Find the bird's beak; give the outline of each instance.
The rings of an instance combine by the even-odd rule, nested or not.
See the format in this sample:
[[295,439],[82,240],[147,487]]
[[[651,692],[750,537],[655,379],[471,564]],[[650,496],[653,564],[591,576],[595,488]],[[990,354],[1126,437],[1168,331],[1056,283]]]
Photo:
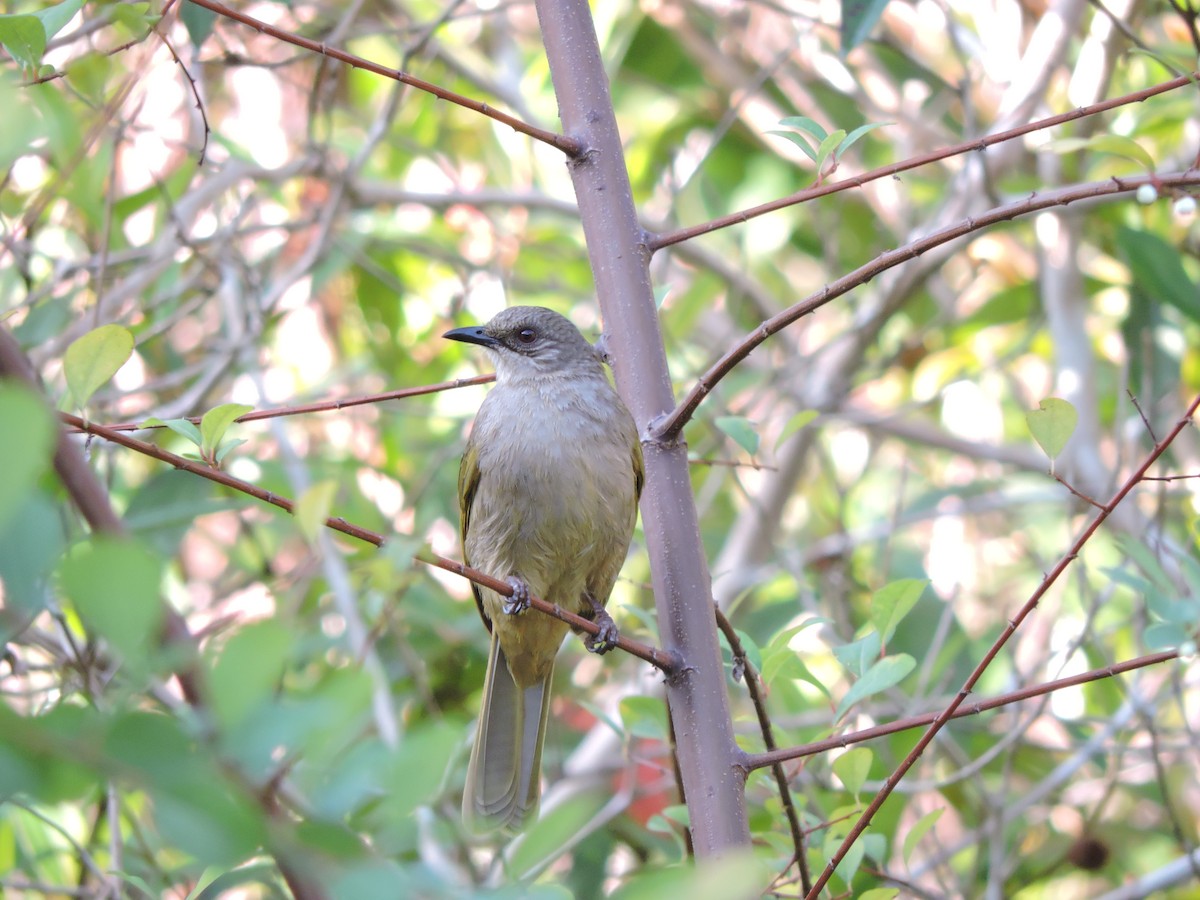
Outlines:
[[500,343],[497,339],[488,334],[483,326],[467,326],[450,330],[443,334],[444,338],[457,341],[475,344],[491,349],[498,347]]

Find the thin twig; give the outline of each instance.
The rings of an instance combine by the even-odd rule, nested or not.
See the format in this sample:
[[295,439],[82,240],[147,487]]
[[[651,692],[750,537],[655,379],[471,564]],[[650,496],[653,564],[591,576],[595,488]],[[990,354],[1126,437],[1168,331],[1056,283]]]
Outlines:
[[[714,604],[717,625],[729,644],[735,665],[735,674],[740,669],[749,695],[755,710],[764,744],[769,752],[777,749],[770,715],[766,707],[765,699],[759,689],[759,674],[749,659],[736,631],[720,608]],[[779,795],[791,832],[794,850],[793,861],[797,864],[803,889],[806,893],[811,887],[811,876],[808,867],[803,830],[793,801],[788,778],[781,763],[773,763],[772,769]]]
[[569,137],[539,128],[493,108],[486,103],[469,98],[410,75],[398,69],[388,67],[274,26],[213,0],[188,0],[196,5],[238,22],[284,42],[339,61],[356,68],[398,81],[428,93],[440,99],[471,110],[509,126],[518,132],[557,148],[573,158],[584,150],[579,142]]
[[1098,514],[1089,523],[1002,632],[965,681],[955,697],[930,725],[909,754],[888,778],[832,857],[807,896],[809,900],[816,900],[838,865],[869,825],[873,817],[938,733],[965,701],[977,682],[1022,623],[1037,607],[1043,596],[1079,555],[1083,548],[1121,502],[1140,482],[1150,468],[1191,421],[1200,405],[1199,393],[1165,437],[1159,441]]
[[[1168,650],[1142,656],[1120,663],[1096,669],[1003,694],[985,701],[960,706],[950,718],[955,719],[972,716],[1061,690],[1177,659],[1180,653],[1176,650]],[[915,728],[927,726],[936,721],[941,711],[902,718],[888,723],[781,750],[747,755],[745,764],[748,769],[753,770],[784,761],[812,756]]]
[[857,187],[938,161],[972,151],[984,152],[990,146],[1007,142],[1029,133],[1095,115],[1117,107],[1140,102],[1154,96],[1184,87],[1195,82],[1200,73],[1192,73],[1134,92],[979,138],[971,139],[839,181],[816,186],[764,204],[717,218],[705,223],[650,237],[647,243],[652,252],[732,225],[743,223],[762,215],[847,189]]
[[[491,373],[472,377],[371,395],[295,406],[271,408],[249,412],[237,418],[234,422],[241,423],[274,418],[338,410],[465,387],[490,383],[495,380],[495,375]],[[123,432],[165,427],[157,425],[145,425],[135,421],[105,425],[106,431]],[[202,417],[194,416],[186,419],[194,424],[199,424]],[[72,425],[71,430],[78,432],[83,431],[78,426]]]
[[1144,184],[1171,187],[1183,187],[1200,183],[1200,168],[1162,176],[1149,175],[1110,179],[1028,196],[966,219],[899,248],[881,254],[871,261],[839,278],[800,302],[767,319],[710,367],[672,412],[652,423],[652,438],[667,445],[674,441],[702,401],[720,381],[765,340],[800,319],[875,277],[934,248],[990,226],[1031,213],[1084,200],[1132,192]]

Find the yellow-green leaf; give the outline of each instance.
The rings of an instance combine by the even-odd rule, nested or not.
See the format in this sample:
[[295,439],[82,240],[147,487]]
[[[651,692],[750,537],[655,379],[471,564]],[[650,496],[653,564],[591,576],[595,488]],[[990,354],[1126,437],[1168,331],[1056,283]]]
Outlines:
[[919,842],[933,826],[944,812],[944,808],[937,808],[923,815],[909,830],[903,842],[902,854],[906,863],[910,860],[911,854]]
[[858,747],[848,751],[836,759],[833,764],[834,773],[839,777],[845,787],[851,794],[858,795],[869,773],[875,754],[867,747]]
[[115,324],[108,324],[95,329],[75,340],[67,349],[64,360],[64,373],[76,407],[83,408],[95,391],[110,380],[131,356],[134,345],[133,335],[125,328]]
[[200,422],[201,445],[202,451],[206,456],[212,454],[220,444],[228,428],[235,420],[251,411],[253,407],[242,404],[227,403],[217,406],[205,413]]
[[336,481],[326,480],[315,484],[302,493],[295,504],[294,515],[302,533],[310,544],[314,542],[329,515],[337,488]]
[[1061,453],[1074,430],[1077,422],[1077,412],[1069,402],[1058,398],[1048,398],[1040,401],[1038,410],[1029,411],[1026,415],[1026,420],[1031,433],[1039,445],[1052,461]]

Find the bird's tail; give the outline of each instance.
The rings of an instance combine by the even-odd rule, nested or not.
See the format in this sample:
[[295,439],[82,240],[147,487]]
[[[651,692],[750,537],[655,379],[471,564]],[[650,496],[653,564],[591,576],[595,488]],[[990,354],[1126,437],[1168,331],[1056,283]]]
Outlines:
[[551,671],[539,682],[521,689],[513,680],[494,628],[478,728],[467,771],[463,802],[463,817],[469,833],[482,834],[505,827],[518,828],[536,813],[540,795],[540,764],[549,711]]

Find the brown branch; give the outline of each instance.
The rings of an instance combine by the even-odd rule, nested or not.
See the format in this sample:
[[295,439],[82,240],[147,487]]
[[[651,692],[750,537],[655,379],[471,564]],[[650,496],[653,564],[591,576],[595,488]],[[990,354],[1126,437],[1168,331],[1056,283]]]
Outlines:
[[[490,373],[477,376],[372,395],[293,406],[251,411],[237,418],[234,423],[242,423],[259,420],[344,409],[362,405],[372,404],[459,388],[490,383],[495,380],[495,375]],[[124,432],[166,427],[157,425],[147,426],[137,422],[127,422],[105,425],[105,430],[111,432]],[[194,416],[186,419],[194,424],[199,424],[202,417]],[[84,430],[72,424],[72,430],[78,432]]]
[[971,151],[984,151],[989,147],[1040,130],[1094,115],[1118,107],[1143,101],[1151,97],[1184,87],[1195,82],[1200,73],[1192,73],[1128,94],[1016,127],[994,134],[972,139],[870,171],[854,177],[809,188],[785,197],[697,225],[650,237],[647,243],[652,252],[775,211],[854,187],[861,187],[871,182]]
[[[295,504],[292,500],[261,488],[197,460],[189,459],[105,426],[87,422],[80,417],[63,413],[61,419],[81,431],[95,435],[180,469],[240,492],[294,515]],[[414,556],[418,562],[453,572],[505,596],[512,596],[512,587],[506,583],[455,561],[430,553]],[[672,675],[679,667],[678,659],[672,653],[620,636],[616,646]],[[596,623],[533,596],[529,605],[540,612],[565,622],[575,629],[597,637],[599,630]],[[323,524],[330,529],[379,547],[387,540],[381,534],[353,524],[340,517],[328,517]]]
[[[770,751],[777,750],[772,724],[765,700],[759,688],[759,674],[747,657],[745,650],[734,628],[719,606],[713,605],[717,625],[729,644],[733,658],[735,679],[740,668],[749,695],[755,710],[764,745]],[[800,823],[793,801],[788,778],[780,762],[771,765],[782,806],[787,817],[794,848],[793,861],[797,864],[803,889],[806,893],[811,887],[811,875],[809,871],[805,849],[805,833]],[[784,872],[791,868],[789,863]]]
[[491,107],[486,103],[472,99],[410,75],[400,70],[388,67],[271,25],[214,0],[188,0],[196,5],[243,24],[279,40],[372,73],[398,81],[446,101],[478,113],[508,126],[518,132],[562,150],[568,156],[574,158],[583,150],[579,142],[569,137],[539,128]]
[[[960,706],[950,718],[957,719],[976,715],[1019,702],[1067,688],[1114,676],[1176,659],[1179,655],[1178,650],[1169,650],[1138,657],[1124,662],[1003,694],[985,701]],[[888,723],[794,747],[747,755],[746,764],[749,769],[754,770],[785,761],[809,757],[900,732],[932,724],[942,714],[938,711],[904,718]]]
[[917,257],[934,248],[979,230],[1023,215],[1083,200],[1132,192],[1144,184],[1178,187],[1200,184],[1200,168],[1163,176],[1149,175],[1110,179],[1038,194],[1008,203],[935,232],[904,246],[885,253],[825,286],[822,290],[766,320],[709,368],[672,412],[653,423],[652,436],[662,443],[672,443],[703,400],[721,379],[769,337],[885,271]]
[[1077,557],[1087,543],[1122,501],[1141,481],[1149,469],[1191,421],[1200,405],[1200,395],[1197,395],[1164,438],[1156,444],[1139,466],[1125,481],[1105,506],[1089,523],[1002,632],[965,681],[955,697],[930,725],[909,754],[889,777],[834,854],[807,896],[809,900],[816,900],[838,865],[855,842],[868,827],[873,817],[945,724],[963,704],[979,679],[1023,622],[1037,607],[1043,596]]

